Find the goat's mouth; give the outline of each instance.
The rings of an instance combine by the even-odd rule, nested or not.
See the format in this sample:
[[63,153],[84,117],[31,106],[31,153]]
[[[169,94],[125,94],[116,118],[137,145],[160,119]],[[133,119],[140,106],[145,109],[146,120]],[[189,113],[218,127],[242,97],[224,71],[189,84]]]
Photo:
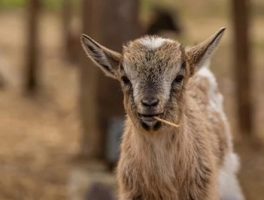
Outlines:
[[154,117],[158,117],[162,115],[162,113],[152,114],[144,114],[138,113],[138,115],[142,124],[143,128],[147,129],[148,131],[151,127],[152,128],[155,130],[159,128],[161,124],[161,123],[154,118]]

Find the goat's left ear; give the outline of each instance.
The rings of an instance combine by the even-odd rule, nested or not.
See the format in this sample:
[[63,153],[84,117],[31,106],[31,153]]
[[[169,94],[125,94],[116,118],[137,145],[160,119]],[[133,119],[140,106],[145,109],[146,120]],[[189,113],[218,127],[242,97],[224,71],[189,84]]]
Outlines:
[[103,71],[106,75],[116,79],[117,77],[117,72],[118,66],[121,60],[121,54],[111,50],[101,45],[92,39],[88,36],[83,34],[81,37],[81,43],[83,47],[83,48],[90,59]]
[[186,52],[188,61],[189,61],[191,69],[190,70],[192,76],[198,69],[199,69],[207,62],[208,62],[210,57],[216,49],[224,33],[225,29],[226,28],[221,28],[221,29],[209,38],[203,42],[191,48]]

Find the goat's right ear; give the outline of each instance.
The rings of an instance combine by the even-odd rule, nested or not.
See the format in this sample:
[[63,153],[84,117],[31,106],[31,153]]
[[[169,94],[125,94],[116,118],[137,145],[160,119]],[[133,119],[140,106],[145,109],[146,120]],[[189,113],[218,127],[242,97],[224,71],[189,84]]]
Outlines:
[[99,44],[88,36],[83,34],[81,37],[81,44],[89,58],[98,66],[99,66],[106,75],[111,77],[113,78],[117,78],[117,72],[118,66],[121,60],[121,54],[111,50]]

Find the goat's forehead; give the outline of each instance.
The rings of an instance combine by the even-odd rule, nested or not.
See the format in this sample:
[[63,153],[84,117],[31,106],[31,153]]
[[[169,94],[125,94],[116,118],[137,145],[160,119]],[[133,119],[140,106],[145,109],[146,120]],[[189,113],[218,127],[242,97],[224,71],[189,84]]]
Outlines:
[[142,45],[148,49],[150,50],[154,50],[159,48],[160,47],[165,44],[174,44],[175,42],[174,40],[162,38],[160,37],[150,36],[147,36],[140,38],[135,41],[135,43],[138,43]]
[[177,41],[157,37],[147,36],[128,43],[123,50],[123,64],[125,68],[129,68],[134,71],[144,71],[156,69],[161,70],[165,70],[178,64],[177,62],[181,61],[182,53],[180,45]]

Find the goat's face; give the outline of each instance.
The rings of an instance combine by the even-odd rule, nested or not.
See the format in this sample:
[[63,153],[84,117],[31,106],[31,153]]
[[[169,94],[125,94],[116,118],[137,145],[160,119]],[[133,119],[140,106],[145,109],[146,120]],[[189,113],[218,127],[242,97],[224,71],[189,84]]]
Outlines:
[[124,105],[127,112],[133,122],[147,130],[151,129],[156,130],[161,127],[161,123],[153,118],[155,116],[175,122],[177,121],[182,103],[184,87],[189,75],[189,71],[185,53],[184,50],[178,42],[171,40],[149,37],[145,37],[129,43],[123,50],[122,60],[119,69],[119,75],[124,94]]
[[122,89],[124,94],[124,105],[127,113],[134,124],[137,128],[154,131],[162,127],[160,122],[152,117],[157,116],[166,120],[176,123],[180,120],[181,114],[184,108],[185,86],[189,78],[207,61],[219,42],[225,29],[220,29],[216,34],[204,42],[194,47],[187,51],[177,42],[172,40],[155,37],[151,37],[147,36],[131,42],[124,46],[122,54],[109,50],[97,43],[87,36],[82,35],[82,44],[87,54],[95,64],[97,64],[107,75],[117,79],[121,82]]

